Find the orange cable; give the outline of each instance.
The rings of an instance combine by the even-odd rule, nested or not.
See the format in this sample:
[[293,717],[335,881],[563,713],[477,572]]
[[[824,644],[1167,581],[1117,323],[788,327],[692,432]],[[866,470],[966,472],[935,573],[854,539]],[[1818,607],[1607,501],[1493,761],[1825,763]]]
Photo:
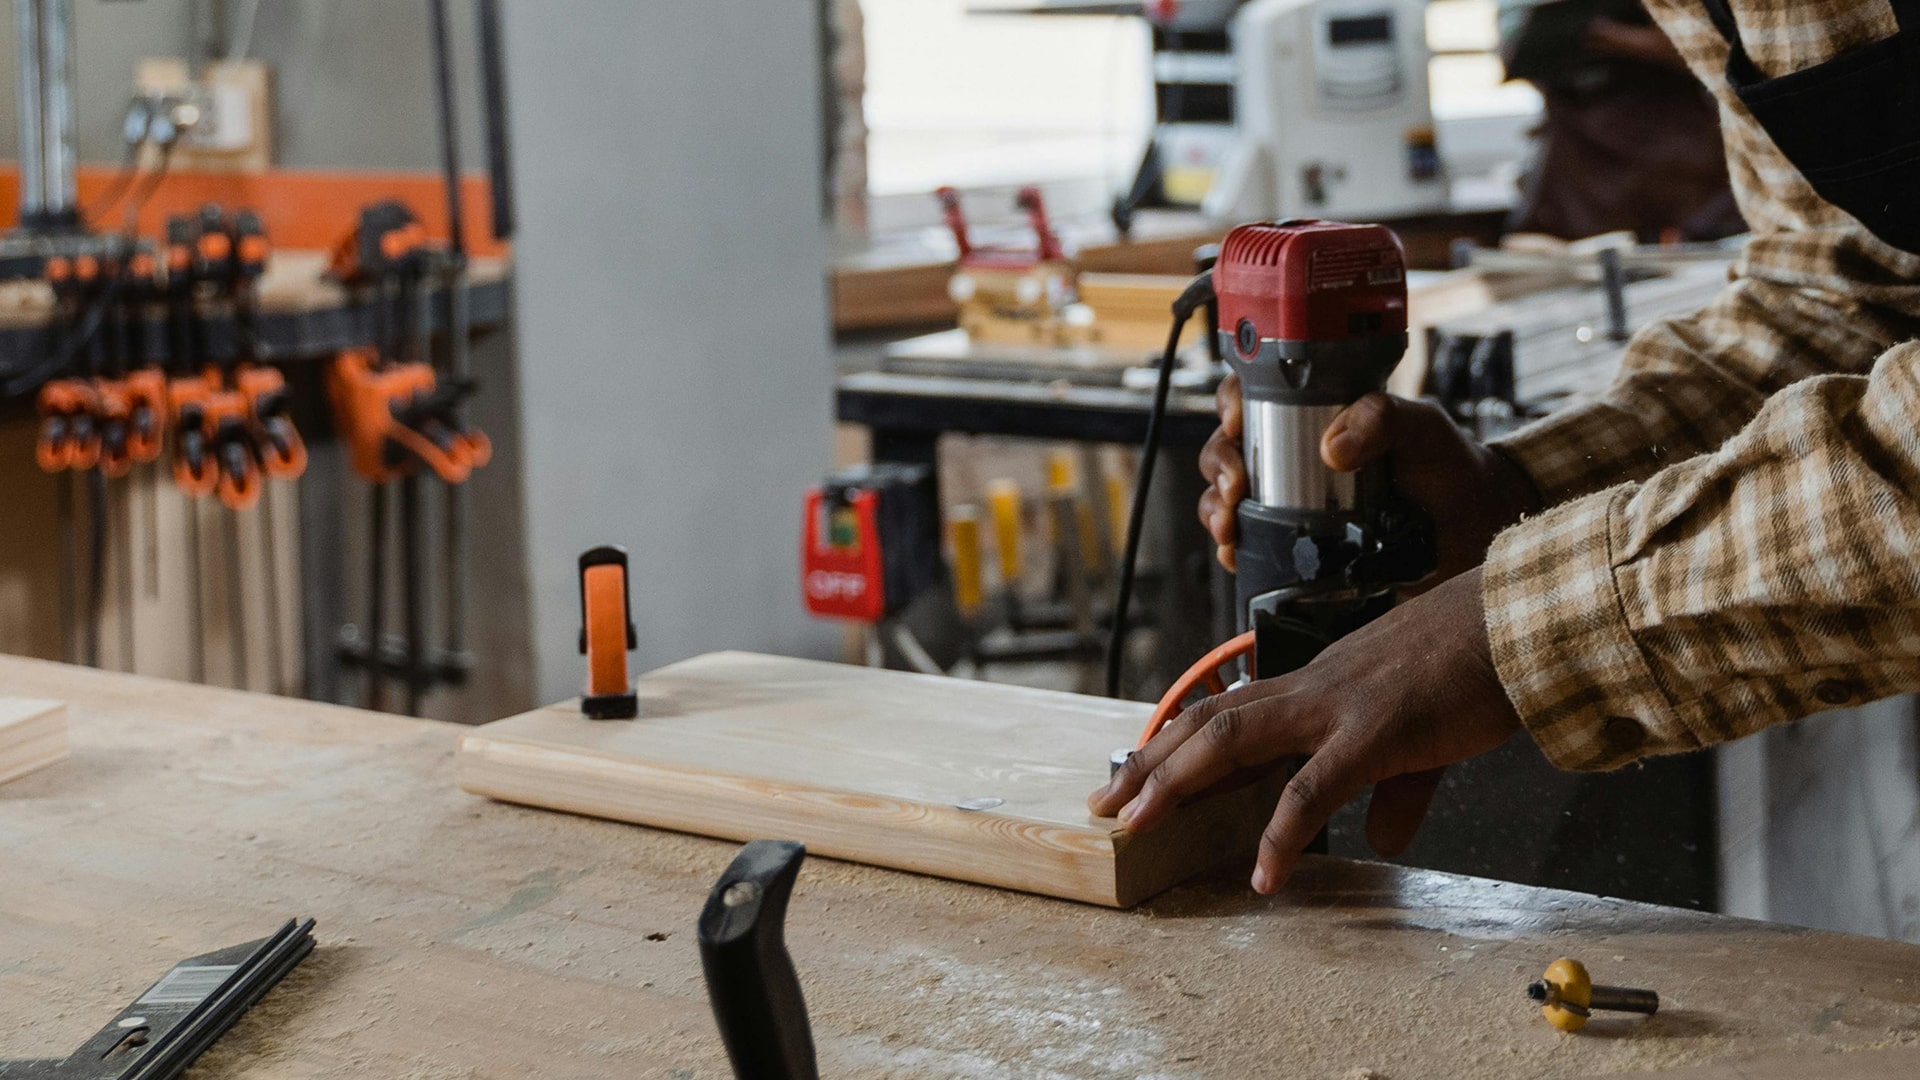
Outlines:
[[1223,692],[1225,687],[1218,670],[1236,659],[1252,651],[1255,641],[1255,633],[1249,630],[1212,649],[1177,679],[1158,703],[1136,747],[1143,748],[1171,718],[1179,713],[1181,704],[1195,688],[1204,686],[1211,693]]

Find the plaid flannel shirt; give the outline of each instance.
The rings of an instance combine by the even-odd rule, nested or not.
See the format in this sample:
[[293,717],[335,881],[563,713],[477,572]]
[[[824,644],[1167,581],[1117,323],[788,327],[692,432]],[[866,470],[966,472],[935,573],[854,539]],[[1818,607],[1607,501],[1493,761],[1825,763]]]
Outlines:
[[[1692,750],[1833,707],[1920,689],[1920,341],[1920,276],[1920,257],[1891,248],[1816,194],[1731,93],[1723,74],[1728,49],[1698,0],[1646,0],[1649,9],[1720,103],[1725,146],[1736,196],[1753,233],[1726,289],[1702,312],[1649,325],[1631,340],[1618,375],[1604,395],[1518,431],[1496,445],[1524,467],[1552,509],[1502,532],[1489,549],[1483,572],[1487,626],[1497,671],[1522,720],[1548,758],[1563,769],[1605,770],[1647,755]],[[1888,0],[1730,0],[1745,49],[1768,78],[1805,68],[1895,32]]]

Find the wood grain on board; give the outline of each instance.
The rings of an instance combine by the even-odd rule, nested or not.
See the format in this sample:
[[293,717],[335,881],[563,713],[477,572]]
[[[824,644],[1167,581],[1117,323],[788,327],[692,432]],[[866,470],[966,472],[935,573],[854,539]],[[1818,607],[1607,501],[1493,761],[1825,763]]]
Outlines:
[[589,721],[569,702],[487,724],[461,740],[458,774],[463,789],[503,800],[737,840],[772,838],[799,840],[817,854],[1110,906],[1129,906],[1230,858],[1251,864],[1251,853],[1273,803],[1272,787],[1244,789],[1192,805],[1152,834],[1134,838],[1086,810],[1086,795],[1106,779],[1110,751],[1132,745],[1150,710],[1145,704],[745,653],[715,653],[676,664],[639,679],[640,717],[630,721]]
[[59,761],[68,755],[66,709],[60,701],[0,696],[0,785]]

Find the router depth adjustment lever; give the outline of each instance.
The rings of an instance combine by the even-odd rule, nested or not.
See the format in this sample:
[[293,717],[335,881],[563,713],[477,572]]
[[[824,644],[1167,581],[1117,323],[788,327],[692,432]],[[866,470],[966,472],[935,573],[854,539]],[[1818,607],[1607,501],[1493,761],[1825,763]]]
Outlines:
[[1320,440],[1338,413],[1368,393],[1382,390],[1408,343],[1405,259],[1398,238],[1384,226],[1295,220],[1238,226],[1224,239],[1214,273],[1221,351],[1241,381],[1248,496],[1238,507],[1237,619],[1241,630],[1254,633],[1251,675],[1272,678],[1304,666],[1329,643],[1387,610],[1395,586],[1417,581],[1435,568],[1435,546],[1430,518],[1394,496],[1387,460],[1378,460],[1349,475],[1333,471],[1320,459]]

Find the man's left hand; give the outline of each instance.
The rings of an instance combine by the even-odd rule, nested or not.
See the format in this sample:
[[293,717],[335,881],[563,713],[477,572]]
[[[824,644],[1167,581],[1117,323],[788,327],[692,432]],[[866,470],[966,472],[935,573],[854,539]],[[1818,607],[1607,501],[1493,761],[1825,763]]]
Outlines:
[[1255,891],[1272,894],[1287,881],[1303,849],[1322,830],[1333,813],[1371,783],[1375,786],[1368,812],[1367,838],[1374,849],[1389,856],[1405,849],[1422,821],[1445,766],[1495,749],[1521,726],[1492,665],[1481,597],[1481,571],[1477,568],[1456,577],[1335,642],[1305,668],[1206,699],[1171,721],[1088,800],[1091,811],[1100,816],[1119,815],[1121,825],[1132,834],[1150,830],[1184,800],[1216,788],[1248,782],[1290,757],[1311,755],[1285,787],[1262,839],[1252,882]]

